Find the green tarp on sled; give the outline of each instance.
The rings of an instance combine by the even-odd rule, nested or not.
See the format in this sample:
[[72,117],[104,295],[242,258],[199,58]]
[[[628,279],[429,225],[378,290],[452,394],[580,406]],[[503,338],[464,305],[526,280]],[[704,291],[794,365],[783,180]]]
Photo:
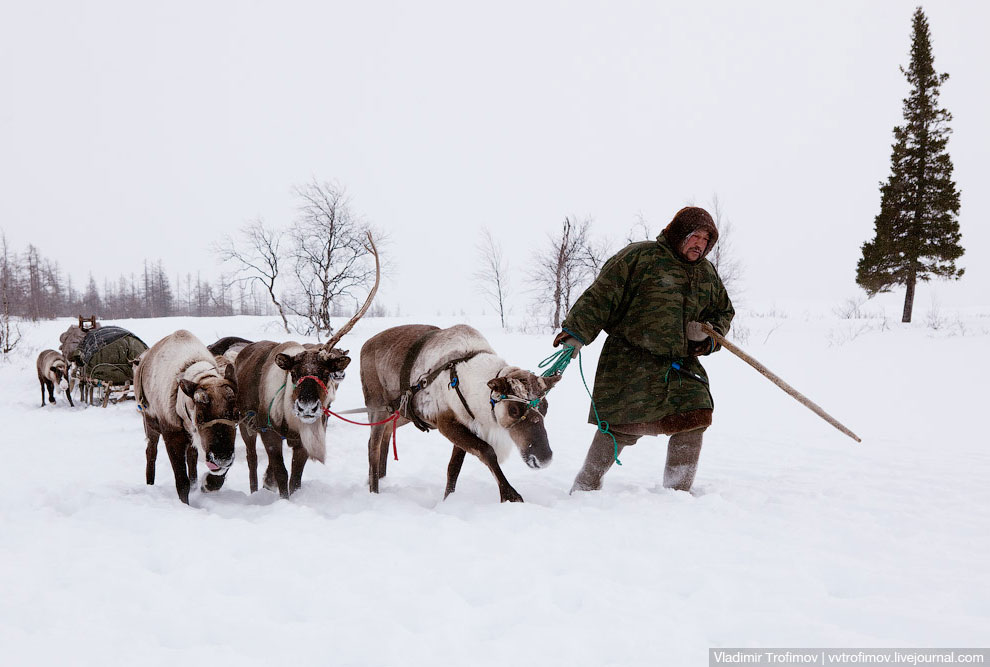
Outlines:
[[131,362],[139,357],[148,347],[142,340],[123,328],[112,326],[108,326],[89,331],[76,351],[74,361],[79,364],[84,377],[108,383],[119,384],[133,381],[133,367]]

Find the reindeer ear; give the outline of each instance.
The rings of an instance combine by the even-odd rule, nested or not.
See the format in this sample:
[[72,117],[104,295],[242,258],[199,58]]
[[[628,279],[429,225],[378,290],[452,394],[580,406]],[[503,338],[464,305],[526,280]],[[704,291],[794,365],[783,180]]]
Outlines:
[[500,394],[506,395],[510,393],[510,386],[508,378],[504,377],[497,377],[489,380],[487,384],[491,390]]
[[288,371],[292,369],[293,363],[293,359],[287,355],[283,353],[276,354],[275,362],[278,367],[282,369]]
[[349,365],[351,361],[350,357],[342,356],[343,357],[338,357],[332,360],[331,365],[331,371],[336,372],[342,371]]
[[562,379],[562,375],[557,374],[547,377],[542,377],[541,379],[545,387],[545,391],[549,391],[551,389]]
[[191,398],[193,398],[196,391],[197,387],[196,383],[186,379],[179,379],[179,385],[181,389],[185,394]]

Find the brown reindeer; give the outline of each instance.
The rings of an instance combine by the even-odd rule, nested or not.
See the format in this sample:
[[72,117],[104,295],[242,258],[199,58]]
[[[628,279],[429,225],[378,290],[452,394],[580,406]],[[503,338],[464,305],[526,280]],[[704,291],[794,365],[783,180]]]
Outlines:
[[[545,395],[559,380],[559,376],[544,378],[510,365],[497,355],[478,331],[466,325],[459,325],[446,329],[424,325],[406,325],[385,330],[368,340],[361,349],[361,381],[370,422],[382,421],[396,410],[402,414],[395,427],[413,422],[422,430],[436,429],[453,443],[444,498],[453,492],[466,453],[473,453],[488,467],[497,481],[501,501],[522,502],[522,497],[508,482],[500,467],[515,447],[530,468],[541,468],[549,465],[552,457],[543,419],[547,410]],[[368,446],[370,491],[376,493],[385,474],[392,423],[372,427]]]
[[56,385],[66,397],[70,406],[74,406],[71,396],[73,381],[69,373],[69,364],[63,355],[57,351],[49,349],[40,353],[36,364],[38,377],[41,387],[42,408],[46,403],[45,398],[46,387],[51,404],[55,404],[54,389]]
[[[286,498],[300,488],[303,470],[309,458],[325,463],[326,447],[326,411],[336,396],[336,391],[351,360],[347,351],[334,347],[370,307],[380,281],[379,257],[369,234],[370,249],[376,262],[376,281],[362,308],[323,345],[261,341],[246,346],[238,354],[234,363],[239,390],[238,404],[243,414],[252,416],[241,427],[241,433],[246,445],[250,489],[253,494],[258,488],[256,440],[259,432],[268,458],[268,464],[264,477],[264,486]],[[291,476],[284,465],[282,440],[286,440],[291,451]]]
[[235,428],[238,418],[233,367],[225,376],[220,373],[213,355],[192,333],[180,329],[159,341],[142,355],[134,373],[135,397],[142,414],[147,441],[146,456],[146,483],[154,485],[159,436],[163,437],[174,474],[177,493],[182,502],[188,504],[190,487],[197,479],[198,450],[202,450],[208,471],[201,488],[205,492],[215,491],[221,488],[234,459]]

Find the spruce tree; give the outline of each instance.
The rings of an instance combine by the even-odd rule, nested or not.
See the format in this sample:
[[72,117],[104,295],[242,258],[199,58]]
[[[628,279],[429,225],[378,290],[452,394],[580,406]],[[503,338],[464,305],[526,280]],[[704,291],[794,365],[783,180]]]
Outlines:
[[947,150],[951,113],[938,106],[940,87],[950,76],[946,73],[935,73],[929,26],[923,10],[919,6],[914,13],[910,67],[901,69],[911,86],[911,93],[903,101],[904,124],[895,127],[891,159],[891,173],[886,183],[881,183],[881,206],[875,221],[875,239],[862,245],[862,258],[858,261],[856,282],[870,294],[890,291],[894,285],[906,285],[906,291],[902,321],[910,323],[917,280],[928,281],[932,276],[948,279],[959,279],[965,270],[956,268],[955,262],[963,253],[958,221],[960,195],[952,178],[953,165]]

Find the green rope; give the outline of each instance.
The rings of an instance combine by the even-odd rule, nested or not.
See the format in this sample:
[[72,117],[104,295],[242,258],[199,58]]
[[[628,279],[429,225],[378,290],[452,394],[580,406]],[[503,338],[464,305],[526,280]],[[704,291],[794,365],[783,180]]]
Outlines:
[[612,438],[614,446],[614,458],[617,465],[623,465],[618,458],[619,451],[617,441],[614,435],[610,432],[608,422],[601,419],[599,415],[590,390],[588,387],[583,371],[582,361],[580,351],[578,357],[579,368],[582,381],[591,401],[595,418],[597,422],[598,430],[604,433]]
[[[548,377],[556,375],[561,375],[571,361],[575,346],[565,345],[561,349],[539,363],[539,368],[548,368],[543,372],[542,377]],[[582,381],[591,401],[597,425],[599,430],[612,438],[614,446],[614,460],[619,465],[623,465],[617,456],[619,451],[616,437],[610,432],[608,422],[601,419],[584,375],[580,351],[577,356]]]
[[540,362],[538,368],[548,368],[542,373],[542,377],[550,377],[556,375],[561,375],[571,361],[574,347],[569,345],[564,345],[561,349]]

